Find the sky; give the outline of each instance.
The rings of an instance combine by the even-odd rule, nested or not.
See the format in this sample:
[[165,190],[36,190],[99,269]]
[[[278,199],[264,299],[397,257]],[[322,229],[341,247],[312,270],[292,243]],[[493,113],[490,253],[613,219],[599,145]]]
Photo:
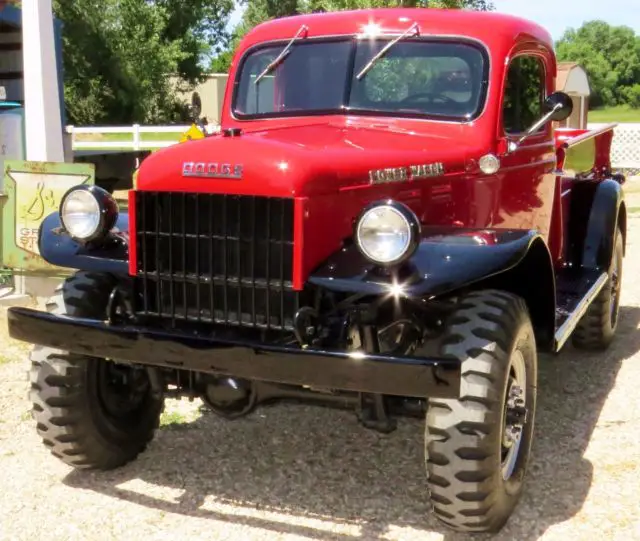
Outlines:
[[497,11],[512,14],[532,20],[544,26],[551,34],[555,41],[559,39],[568,27],[578,28],[585,22],[590,20],[599,19],[614,25],[625,25],[631,27],[636,33],[640,35],[640,0],[492,0]]
[[[547,29],[555,40],[559,39],[568,27],[578,28],[586,21],[596,19],[603,20],[613,25],[626,25],[634,29],[635,33],[640,34],[640,0],[492,0],[497,11],[523,17],[539,23]],[[235,9],[230,22],[230,26],[235,26],[240,19],[242,13],[241,9]]]

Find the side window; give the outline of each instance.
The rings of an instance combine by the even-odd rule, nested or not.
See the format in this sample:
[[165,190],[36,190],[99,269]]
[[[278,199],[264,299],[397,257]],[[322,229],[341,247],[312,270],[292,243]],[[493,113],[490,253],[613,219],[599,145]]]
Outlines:
[[515,58],[511,63],[508,71],[505,92],[505,97],[503,107],[503,120],[506,133],[523,133],[542,116],[542,105],[545,98],[545,72],[543,63],[538,57],[530,56],[521,56]]

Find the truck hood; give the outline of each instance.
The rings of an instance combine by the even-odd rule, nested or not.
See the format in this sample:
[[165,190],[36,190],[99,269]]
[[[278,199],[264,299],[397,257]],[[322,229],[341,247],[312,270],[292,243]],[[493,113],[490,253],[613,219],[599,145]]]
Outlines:
[[[197,192],[266,195],[284,197],[328,194],[347,187],[368,184],[370,170],[441,162],[444,166],[445,174],[463,172],[469,155],[478,153],[462,140],[462,129],[456,137],[417,133],[388,124],[353,125],[325,122],[309,125],[268,129],[263,131],[245,132],[236,136],[218,135],[169,147],[150,155],[141,165],[137,179],[137,189],[155,191],[175,190]],[[208,176],[184,176],[185,164],[194,169],[198,163],[207,170],[221,170],[225,165],[233,172],[238,165],[242,168],[240,178],[212,178]]]

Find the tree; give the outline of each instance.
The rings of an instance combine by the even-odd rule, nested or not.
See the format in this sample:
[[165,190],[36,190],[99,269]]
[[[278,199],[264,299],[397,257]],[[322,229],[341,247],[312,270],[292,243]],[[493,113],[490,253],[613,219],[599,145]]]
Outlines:
[[71,122],[79,124],[113,123],[149,123],[176,120],[182,115],[181,107],[174,94],[173,82],[179,79],[194,83],[203,73],[202,58],[212,44],[219,42],[226,44],[225,24],[233,7],[233,0],[185,0],[178,2],[169,0],[53,0],[54,13],[63,23],[63,62],[65,74],[64,92],[66,109]]
[[189,0],[188,2],[172,0],[155,0],[155,4],[165,10],[168,16],[162,39],[167,42],[180,41],[182,52],[186,53],[186,57],[178,64],[178,72],[181,77],[192,83],[198,81],[203,74],[203,66],[202,62],[211,52],[220,53],[228,44],[229,37],[226,28],[229,16],[234,6],[233,0]]
[[414,7],[459,9],[466,8],[480,10],[489,10],[494,7],[489,0],[309,0],[301,3],[304,11],[308,12],[321,11],[332,11],[350,9],[372,8],[379,7],[405,7],[409,8]]
[[612,26],[603,21],[596,20],[585,23],[580,29],[568,29],[556,45],[558,60],[576,62],[583,66],[588,74],[592,91],[591,104],[595,106],[611,106],[621,104],[628,104],[640,108],[640,39],[631,28],[624,26]]
[[494,9],[491,0],[286,0],[282,1],[270,0],[241,0],[240,4],[246,6],[242,21],[234,31],[230,46],[212,61],[211,70],[215,72],[224,72],[228,71],[234,52],[243,36],[252,28],[260,23],[271,19],[303,13],[321,12],[380,7],[422,7],[458,9],[465,8],[486,11]]

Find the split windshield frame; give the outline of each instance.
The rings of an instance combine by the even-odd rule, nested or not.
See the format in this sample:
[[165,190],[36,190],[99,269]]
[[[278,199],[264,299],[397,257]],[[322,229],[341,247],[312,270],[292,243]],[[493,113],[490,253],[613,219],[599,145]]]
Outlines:
[[[253,44],[244,51],[235,72],[230,107],[231,119],[239,121],[250,121],[334,115],[351,115],[410,118],[440,122],[460,124],[468,123],[476,120],[486,111],[492,65],[490,52],[486,44],[477,38],[456,34],[420,34],[418,23],[414,23],[401,34],[381,32],[373,35],[365,33],[308,36],[308,27],[304,24],[293,37],[285,42],[286,38],[269,40]],[[272,48],[282,45],[284,50],[267,67],[274,65],[269,71],[281,64],[296,43],[348,42],[352,44],[352,60],[355,60],[358,43],[365,39],[390,40],[368,63],[375,62],[399,42],[407,38],[428,43],[449,43],[465,45],[475,48],[481,55],[483,62],[479,92],[478,107],[471,116],[463,117],[411,112],[353,108],[344,105],[327,109],[312,109],[259,113],[244,113],[237,109],[244,66],[251,55],[263,49]],[[347,91],[351,86],[352,82],[356,77],[351,66],[351,76],[347,78]],[[417,35],[408,35],[418,27]],[[307,34],[302,40],[301,34],[304,29]]]

